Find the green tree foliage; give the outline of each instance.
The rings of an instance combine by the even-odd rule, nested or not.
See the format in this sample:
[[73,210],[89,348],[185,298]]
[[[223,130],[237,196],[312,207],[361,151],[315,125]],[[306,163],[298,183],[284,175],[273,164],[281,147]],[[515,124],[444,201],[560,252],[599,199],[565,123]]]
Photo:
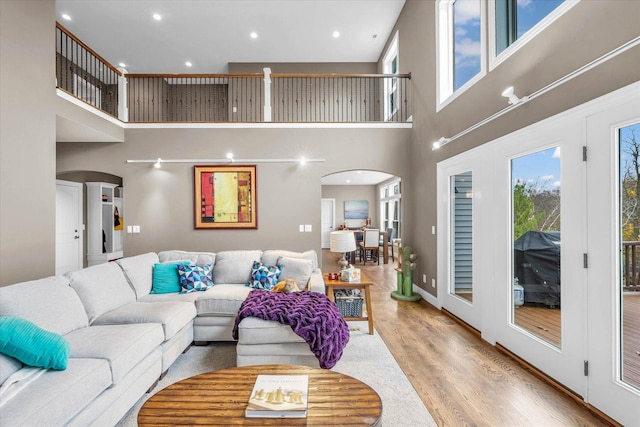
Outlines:
[[544,216],[544,212],[537,212],[534,204],[535,190],[533,186],[529,185],[521,181],[514,183],[513,192],[513,207],[514,241],[528,231],[539,230],[539,225]]

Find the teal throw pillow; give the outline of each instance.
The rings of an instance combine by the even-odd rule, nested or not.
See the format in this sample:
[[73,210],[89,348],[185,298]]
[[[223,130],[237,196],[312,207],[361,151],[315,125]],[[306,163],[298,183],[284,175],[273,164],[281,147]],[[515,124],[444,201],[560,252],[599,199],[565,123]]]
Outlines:
[[178,265],[178,271],[180,278],[181,293],[188,293],[196,291],[205,291],[213,286],[213,266],[210,262],[204,265]]
[[28,321],[17,317],[3,316],[0,319],[0,353],[10,356],[29,366],[60,370],[66,370],[70,351],[70,346],[66,339],[60,335],[43,329]]
[[177,293],[181,291],[180,279],[178,269],[179,265],[189,264],[189,261],[180,261],[182,262],[162,263],[155,263],[153,270],[153,277],[151,294]]
[[258,261],[254,261],[251,274],[251,280],[245,285],[256,289],[271,290],[278,282],[282,271],[280,265],[270,266],[263,264]]

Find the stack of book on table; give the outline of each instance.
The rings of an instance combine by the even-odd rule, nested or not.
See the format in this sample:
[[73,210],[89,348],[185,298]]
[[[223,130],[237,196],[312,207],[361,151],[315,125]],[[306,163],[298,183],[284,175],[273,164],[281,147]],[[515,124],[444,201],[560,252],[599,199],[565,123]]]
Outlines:
[[245,414],[247,418],[305,418],[307,414],[308,375],[258,375],[247,406]]

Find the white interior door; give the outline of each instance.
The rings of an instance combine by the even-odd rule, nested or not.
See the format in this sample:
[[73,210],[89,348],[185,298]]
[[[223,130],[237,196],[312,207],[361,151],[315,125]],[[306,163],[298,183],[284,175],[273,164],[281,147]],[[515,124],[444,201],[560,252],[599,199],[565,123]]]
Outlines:
[[328,249],[330,246],[330,233],[335,230],[335,199],[331,198],[322,198],[321,201],[321,247],[324,249]]
[[82,251],[83,247],[83,226],[82,219],[83,193],[83,188],[81,183],[56,180],[56,241],[55,274],[58,275],[71,271],[79,269],[83,267]]
[[589,154],[588,169],[588,249],[590,260],[588,279],[588,357],[589,364],[588,401],[623,425],[638,425],[640,417],[640,293],[637,289],[640,258],[622,255],[640,246],[638,232],[640,221],[635,211],[639,209],[637,193],[640,139],[640,98],[638,94],[639,85],[635,85],[635,90],[625,91],[602,107],[603,112],[587,117],[587,145]]

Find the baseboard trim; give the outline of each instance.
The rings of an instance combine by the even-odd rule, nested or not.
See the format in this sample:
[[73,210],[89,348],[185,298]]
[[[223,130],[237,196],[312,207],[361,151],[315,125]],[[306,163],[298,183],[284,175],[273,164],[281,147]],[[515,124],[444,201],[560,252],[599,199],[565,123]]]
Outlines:
[[583,397],[561,384],[551,377],[506,348],[497,342],[495,346],[498,351],[514,360],[533,375],[569,397],[577,403],[585,408],[604,422],[615,427],[623,427],[623,426],[595,407],[584,401]]
[[442,308],[439,305],[437,297],[429,293],[422,288],[414,284],[413,285],[413,291],[419,294],[424,300],[438,309]]

